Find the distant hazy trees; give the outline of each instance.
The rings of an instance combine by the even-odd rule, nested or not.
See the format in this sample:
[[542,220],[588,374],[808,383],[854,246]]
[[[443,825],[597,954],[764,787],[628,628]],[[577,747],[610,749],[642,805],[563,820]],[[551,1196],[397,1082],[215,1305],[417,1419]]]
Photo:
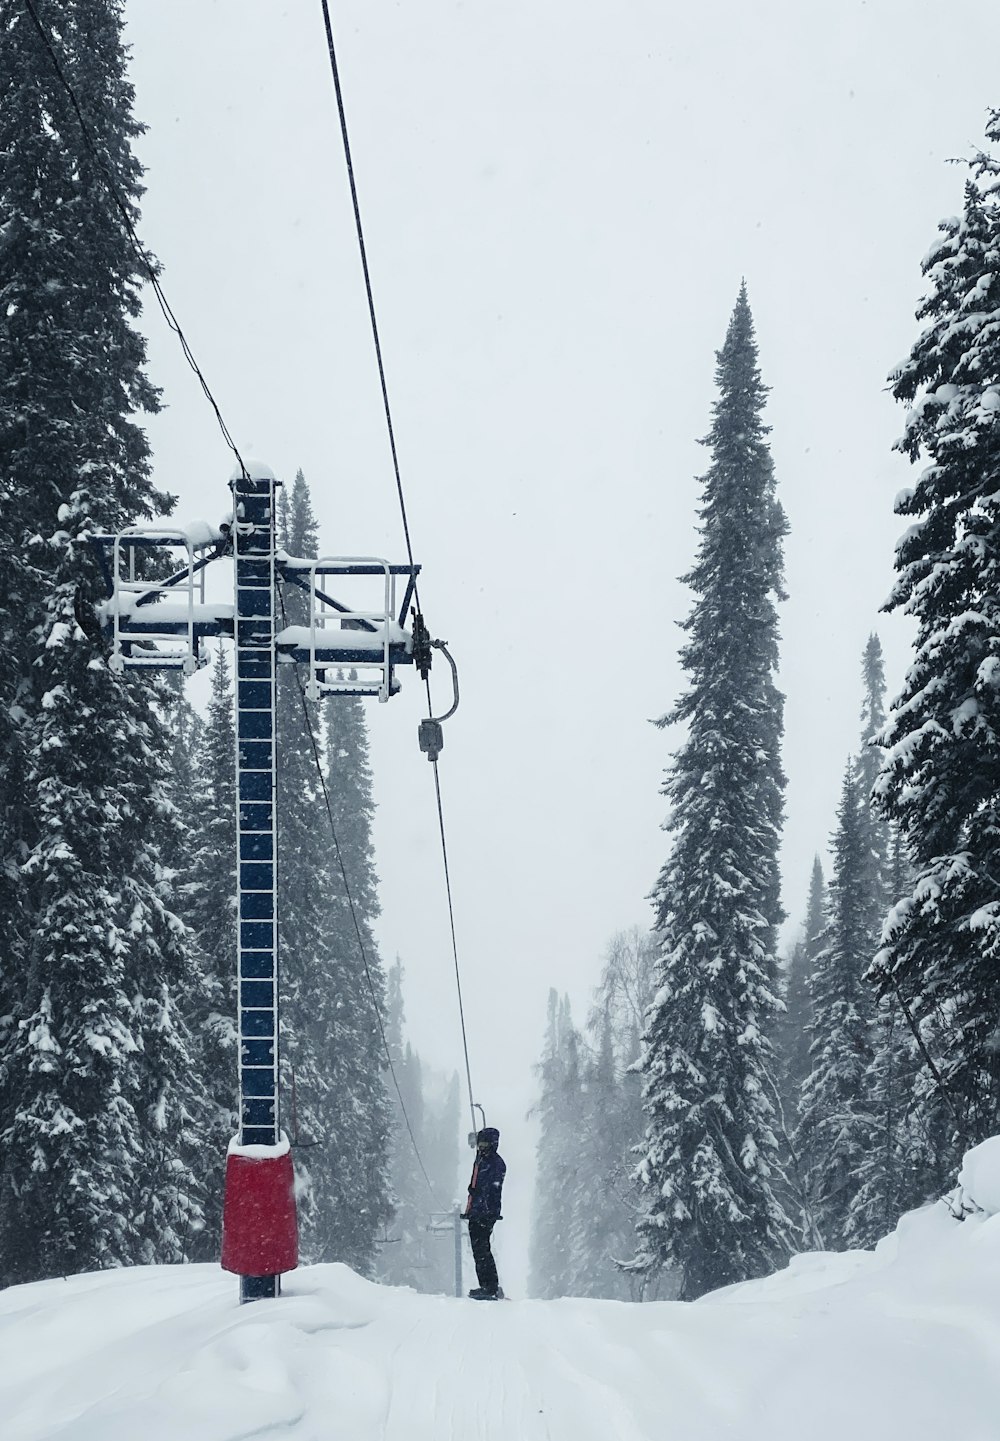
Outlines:
[[533,1296],[545,1298],[568,1294],[626,1299],[636,1293],[637,1282],[621,1268],[634,1251],[634,1226],[638,1203],[633,1152],[643,1133],[641,1084],[633,1069],[639,1054],[642,1019],[652,997],[654,947],[648,935],[636,928],[616,934],[607,949],[601,978],[585,1030],[575,1028],[567,997],[550,992],[543,1054],[537,1070],[541,1095],[534,1112],[538,1122],[537,1177],[531,1238],[529,1288]]
[[394,1212],[380,1239],[376,1276],[388,1284],[406,1285],[423,1292],[452,1294],[454,1283],[454,1235],[448,1228],[448,1212],[465,1202],[464,1180],[458,1183],[460,1108],[458,1075],[445,1079],[427,1068],[405,1038],[405,1014],[403,998],[403,968],[398,959],[387,976],[386,1030],[402,1101],[392,1091],[390,1140],[385,1159]]

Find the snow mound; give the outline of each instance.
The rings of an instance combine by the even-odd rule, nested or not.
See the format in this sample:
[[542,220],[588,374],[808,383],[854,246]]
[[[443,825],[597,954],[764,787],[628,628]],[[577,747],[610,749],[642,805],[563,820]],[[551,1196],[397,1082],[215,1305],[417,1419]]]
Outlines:
[[[373,1285],[338,1264],[305,1268],[287,1277],[282,1298],[239,1307],[235,1280],[211,1266],[117,1270],[14,1288],[0,1294],[0,1429],[5,1441],[276,1441],[678,1441],[880,1441],[903,1436],[908,1441],[991,1441],[998,1436],[996,1375],[1000,1359],[1000,1218],[981,1205],[961,1223],[940,1203],[910,1214],[874,1252],[803,1255],[772,1277],[719,1291],[693,1305],[669,1302],[642,1305],[578,1300],[485,1305]],[[983,1201],[995,1199],[997,1141],[967,1157],[962,1182]]]
[[972,1202],[973,1206],[991,1216],[1000,1214],[1000,1137],[991,1137],[966,1153],[959,1175],[959,1186],[967,1199]]

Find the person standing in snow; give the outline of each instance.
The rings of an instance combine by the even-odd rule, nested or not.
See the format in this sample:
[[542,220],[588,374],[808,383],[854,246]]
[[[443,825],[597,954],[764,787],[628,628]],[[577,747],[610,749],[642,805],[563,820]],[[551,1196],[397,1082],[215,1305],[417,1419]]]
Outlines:
[[464,1217],[468,1222],[470,1240],[479,1286],[468,1293],[471,1298],[485,1300],[501,1299],[503,1293],[499,1286],[497,1269],[491,1249],[491,1234],[496,1223],[501,1218],[501,1194],[507,1166],[497,1151],[499,1132],[496,1128],[488,1127],[478,1131],[476,1138],[477,1154],[468,1191],[469,1197]]

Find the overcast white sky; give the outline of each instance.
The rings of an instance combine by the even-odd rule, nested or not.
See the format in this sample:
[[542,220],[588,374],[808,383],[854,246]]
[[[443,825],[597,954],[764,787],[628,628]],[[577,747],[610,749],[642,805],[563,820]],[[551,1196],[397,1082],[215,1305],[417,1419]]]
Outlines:
[[[921,262],[939,218],[960,209],[963,171],[945,163],[980,144],[987,106],[1000,104],[1000,10],[979,0],[766,0],[674,6],[659,0],[334,0],[334,20],[412,531],[429,625],[453,645],[464,693],[441,760],[476,1088],[513,1162],[508,1215],[525,1213],[531,1134],[524,1126],[549,985],[569,990],[582,1011],[612,931],[650,917],[646,898],[665,854],[659,786],[672,739],[649,725],[678,695],[677,627],[691,600],[675,578],[690,566],[715,359],[743,275],[757,324],[780,494],[789,516],[782,682],[787,695],[785,905],[800,916],[812,853],[827,842],[846,753],[857,745],[860,652],[872,627],[883,637],[893,684],[906,662],[907,624],[880,616],[900,524],[890,506],[909,469],[890,447],[902,424],[884,378],[913,342]],[[310,482],[327,553],[404,555],[318,0],[128,0],[127,12],[148,185],[142,235],[164,262],[164,284],[242,451]],[[407,677],[404,696],[369,711],[377,789],[384,955],[404,959],[411,1035],[428,1060],[451,1069],[461,1063],[429,767],[416,748],[419,690]],[[159,314],[149,313],[150,367],[168,407],[150,426],[158,483],[180,494],[179,517],[223,514],[231,457]],[[509,1270],[525,1234],[516,1219],[506,1232]]]

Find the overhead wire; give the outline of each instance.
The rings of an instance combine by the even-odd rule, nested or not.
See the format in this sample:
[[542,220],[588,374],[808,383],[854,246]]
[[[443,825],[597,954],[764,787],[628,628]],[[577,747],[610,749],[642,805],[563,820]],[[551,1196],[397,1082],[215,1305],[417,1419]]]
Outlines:
[[457,994],[471,1119],[473,1133],[477,1130],[464,1007],[457,943],[449,864],[446,840],[442,801],[437,760],[432,761],[446,889]]
[[[328,0],[321,0],[328,53],[338,112],[342,142],[352,201],[357,239],[363,274],[396,488],[417,610],[421,609],[415,564],[377,317],[347,122],[345,107]],[[473,1132],[477,1130],[461,975],[438,763],[436,756],[432,761],[441,847],[445,878],[450,930],[470,1113]],[[434,716],[429,674],[425,679],[428,716]]]
[[249,473],[212,391],[160,282],[157,263],[139,240],[127,203],[123,199],[105,156],[100,152],[72,85],[59,58],[49,33],[39,16],[33,0],[23,0],[24,6],[44,46],[56,75],[67,95],[78,122],[85,146],[96,163],[99,176],[122,222],[126,235],[152,290],[168,326],[177,338],[186,361],[196,378],[213,411],[223,438],[237,461],[244,476]]
[[357,237],[364,279],[394,473],[408,558],[413,575],[414,595],[419,611],[420,607],[414,559],[390,404],[361,214],[347,124],[346,115],[328,0],[321,0],[329,58],[338,109],[343,147],[353,206]]

